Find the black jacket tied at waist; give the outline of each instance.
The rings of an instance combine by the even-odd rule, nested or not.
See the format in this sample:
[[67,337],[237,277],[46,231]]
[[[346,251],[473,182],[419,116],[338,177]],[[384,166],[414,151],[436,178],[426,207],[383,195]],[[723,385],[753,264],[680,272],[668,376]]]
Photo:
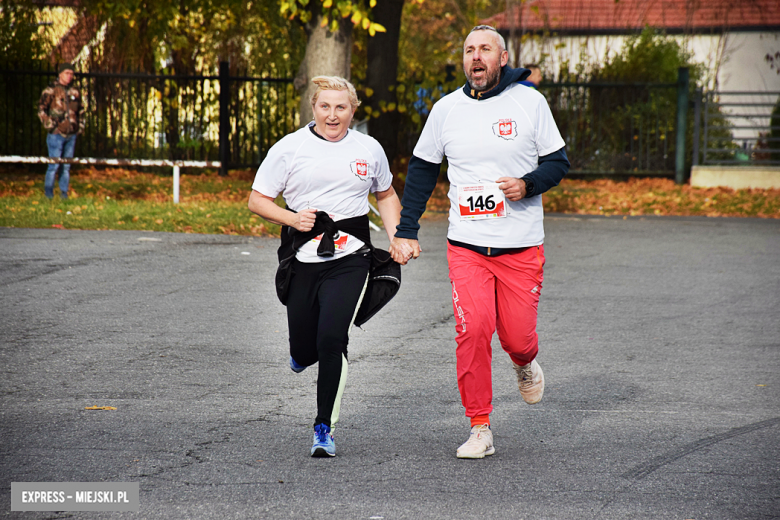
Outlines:
[[368,215],[349,218],[335,222],[325,211],[318,211],[315,215],[316,219],[313,227],[310,231],[302,232],[288,226],[282,226],[281,235],[281,244],[277,252],[279,261],[279,265],[275,279],[277,295],[282,304],[286,305],[290,282],[293,272],[293,262],[300,247],[310,240],[322,234],[322,238],[317,250],[318,256],[331,257],[335,256],[335,247],[334,238],[340,230],[356,237],[371,247]]
[[289,226],[282,226],[281,235],[281,244],[278,250],[278,257],[280,262],[290,256],[294,257],[300,247],[310,240],[323,233],[317,252],[318,256],[325,257],[333,257],[335,253],[335,245],[334,240],[338,232],[344,232],[356,237],[371,248],[371,243],[369,227],[369,220],[367,214],[338,221],[333,221],[325,211],[317,211],[316,220],[313,228],[306,232],[300,232]]
[[277,295],[282,304],[286,305],[291,278],[294,273],[293,265],[298,249],[308,241],[323,233],[317,252],[319,257],[332,257],[336,254],[334,240],[338,232],[345,232],[361,240],[371,249],[372,255],[368,283],[363,300],[355,318],[354,325],[361,326],[372,317],[393,298],[400,288],[401,280],[401,272],[400,265],[394,261],[387,251],[374,248],[371,242],[368,216],[366,215],[335,221],[324,211],[317,211],[314,227],[309,232],[300,232],[288,226],[283,226],[281,233],[281,244],[278,250],[279,265],[275,279]]

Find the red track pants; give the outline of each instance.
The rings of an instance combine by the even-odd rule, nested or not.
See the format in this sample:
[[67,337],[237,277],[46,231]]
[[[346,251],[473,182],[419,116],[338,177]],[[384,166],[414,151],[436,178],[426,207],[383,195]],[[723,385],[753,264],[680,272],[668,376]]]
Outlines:
[[484,256],[470,250],[448,244],[448,259],[457,335],[456,340],[457,373],[459,389],[467,417],[488,414],[492,411],[492,351],[491,344],[493,333],[497,331],[501,345],[517,365],[529,364],[538,354],[538,337],[536,331],[538,303],[543,281],[544,250],[543,245],[530,247],[519,252],[493,257]]

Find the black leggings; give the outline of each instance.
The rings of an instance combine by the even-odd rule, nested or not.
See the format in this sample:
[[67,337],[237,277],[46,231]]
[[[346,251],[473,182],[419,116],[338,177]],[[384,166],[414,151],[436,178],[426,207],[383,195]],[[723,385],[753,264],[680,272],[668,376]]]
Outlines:
[[287,311],[290,340],[290,354],[298,364],[306,366],[319,362],[317,389],[317,414],[315,425],[323,423],[330,427],[338,421],[341,399],[347,376],[347,349],[349,334],[366,287],[371,258],[371,252],[357,252],[342,259],[320,263],[308,263],[294,262],[294,274],[291,280],[287,305]]

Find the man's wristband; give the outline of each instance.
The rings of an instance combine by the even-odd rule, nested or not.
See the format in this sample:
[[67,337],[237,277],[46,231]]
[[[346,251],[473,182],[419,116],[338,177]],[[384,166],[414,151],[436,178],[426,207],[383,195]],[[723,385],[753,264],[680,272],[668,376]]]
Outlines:
[[520,179],[525,183],[526,191],[525,197],[528,197],[532,195],[534,189],[534,185],[533,180],[524,177]]

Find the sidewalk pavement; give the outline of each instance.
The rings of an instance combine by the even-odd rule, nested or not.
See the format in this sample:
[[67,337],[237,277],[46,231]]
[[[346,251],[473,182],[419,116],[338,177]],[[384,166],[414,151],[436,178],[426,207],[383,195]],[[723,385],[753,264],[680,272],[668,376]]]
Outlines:
[[[540,356],[547,383],[543,402],[529,407],[520,398],[509,360],[494,338],[494,456],[476,461],[455,459],[455,450],[469,435],[455,380],[454,325],[446,263],[446,222],[440,218],[422,221],[422,257],[404,268],[401,292],[383,311],[351,336],[349,379],[335,436],[338,456],[327,460],[308,457],[315,406],[316,368],[295,375],[287,365],[286,315],[273,290],[276,239],[119,231],[0,229],[0,473],[0,516],[11,518],[172,518],[517,519],[780,519],[780,222],[774,220],[685,218],[611,218],[547,215],[545,280],[539,311]],[[139,482],[139,513],[10,512],[11,482]],[[114,406],[114,411],[84,410],[91,406]],[[386,246],[386,238],[376,233],[376,246]]]

